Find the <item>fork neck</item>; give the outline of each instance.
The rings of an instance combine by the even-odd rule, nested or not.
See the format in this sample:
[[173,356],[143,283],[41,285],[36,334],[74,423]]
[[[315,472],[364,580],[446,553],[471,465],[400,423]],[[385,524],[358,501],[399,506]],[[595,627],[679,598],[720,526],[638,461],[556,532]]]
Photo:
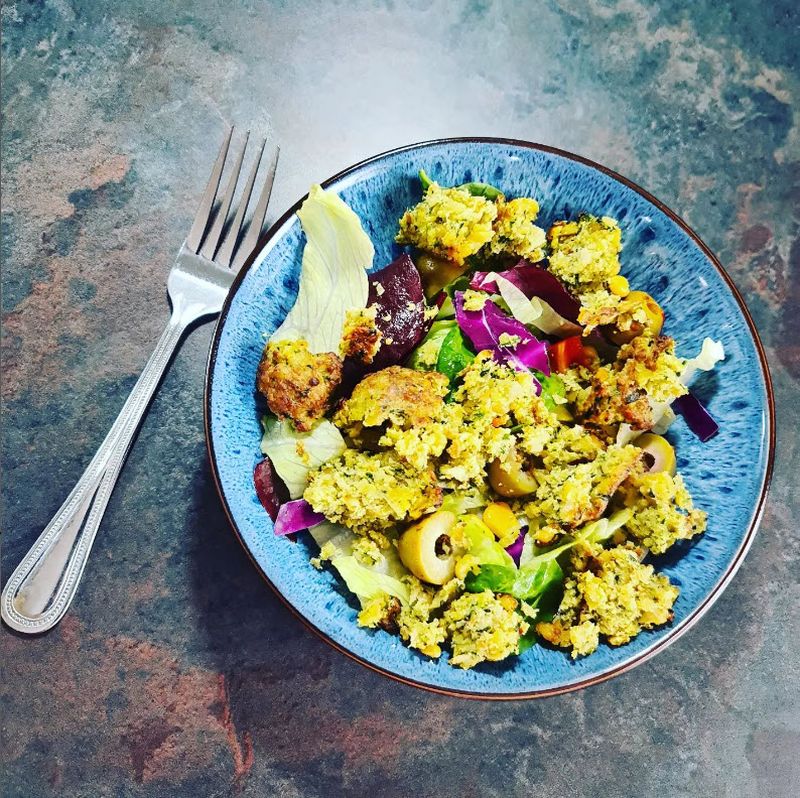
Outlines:
[[205,317],[211,318],[219,312],[218,308],[211,308],[207,303],[199,301],[192,301],[180,294],[170,297],[171,312],[168,326],[183,331],[187,329],[193,323]]

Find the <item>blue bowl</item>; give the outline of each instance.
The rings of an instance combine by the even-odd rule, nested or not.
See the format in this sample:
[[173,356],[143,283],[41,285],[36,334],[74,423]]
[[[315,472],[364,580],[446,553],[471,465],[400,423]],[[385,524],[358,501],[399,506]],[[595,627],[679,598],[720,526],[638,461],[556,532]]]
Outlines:
[[519,657],[465,671],[449,666],[445,656],[434,662],[404,646],[396,636],[355,626],[356,605],[334,573],[314,569],[308,561],[316,547],[306,533],[297,544],[274,536],[272,524],[255,494],[252,471],[258,460],[261,432],[254,394],[255,376],[265,338],[275,330],[295,300],[304,239],[296,213],[301,199],[271,228],[250,267],[239,275],[222,310],[212,345],[207,374],[205,409],[208,448],[220,496],[236,534],[269,584],[309,627],[342,652],[385,675],[438,692],[482,698],[538,697],[568,691],[610,678],[648,659],[690,628],[717,599],[742,562],[755,534],[766,496],[774,452],[774,411],[772,391],[764,353],[743,300],[718,262],[693,231],[664,205],[628,180],[593,162],[552,148],[506,139],[448,139],[408,146],[367,159],[322,184],[338,193],[359,215],[374,244],[376,269],[390,262],[397,253],[393,240],[400,214],[420,199],[419,168],[445,186],[474,180],[495,183],[509,196],[533,196],[542,204],[542,225],[585,211],[618,219],[623,231],[622,270],[635,288],[651,293],[666,311],[665,332],[676,338],[680,355],[694,355],[706,335],[723,340],[727,359],[695,384],[696,391],[720,425],[720,434],[702,444],[679,418],[668,433],[678,453],[678,467],[698,505],[709,513],[708,531],[691,545],[677,546],[656,565],[681,589],[671,625],[645,632],[623,647],[602,646],[590,656],[573,662],[564,652],[536,645]]

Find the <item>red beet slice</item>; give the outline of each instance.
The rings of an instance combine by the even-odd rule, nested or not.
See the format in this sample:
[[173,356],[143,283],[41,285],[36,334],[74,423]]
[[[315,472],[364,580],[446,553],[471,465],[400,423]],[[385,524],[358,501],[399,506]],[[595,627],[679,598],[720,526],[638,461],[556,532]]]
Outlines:
[[279,507],[289,499],[288,489],[275,471],[270,458],[266,457],[255,466],[253,478],[257,496],[273,522],[276,520]]

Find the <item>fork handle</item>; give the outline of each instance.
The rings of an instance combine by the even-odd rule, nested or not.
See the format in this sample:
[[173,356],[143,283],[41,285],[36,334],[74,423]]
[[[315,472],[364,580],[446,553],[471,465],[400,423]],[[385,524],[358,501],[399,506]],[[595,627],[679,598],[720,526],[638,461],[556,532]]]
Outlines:
[[7,625],[20,632],[34,634],[49,630],[61,620],[75,595],[102,517],[127,455],[146,410],[190,319],[176,309],[161,336],[151,356],[108,434],[81,477],[61,507],[8,580],[0,599],[0,612]]

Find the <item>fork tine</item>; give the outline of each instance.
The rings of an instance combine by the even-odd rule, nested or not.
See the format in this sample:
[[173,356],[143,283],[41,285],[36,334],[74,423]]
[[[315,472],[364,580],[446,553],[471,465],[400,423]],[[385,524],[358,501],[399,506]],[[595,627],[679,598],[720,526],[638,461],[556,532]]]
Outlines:
[[192,252],[196,253],[201,243],[217,193],[224,165],[234,128],[230,126],[226,138],[221,147],[189,233],[186,239],[187,248]]
[[238,271],[252,253],[259,239],[266,214],[276,172],[280,152],[280,148],[276,145],[274,154],[269,167],[266,180],[255,209],[248,230],[242,243],[237,251],[232,267],[233,271]]
[[198,254],[212,260],[217,249],[235,192],[250,133],[247,131],[240,153],[234,165],[231,169],[227,184],[211,228],[205,237],[201,250]]
[[215,260],[221,267],[230,268],[233,252],[240,233],[252,191],[266,143],[266,139],[264,139],[254,161],[246,184],[243,191],[234,219],[227,232],[221,244]]

